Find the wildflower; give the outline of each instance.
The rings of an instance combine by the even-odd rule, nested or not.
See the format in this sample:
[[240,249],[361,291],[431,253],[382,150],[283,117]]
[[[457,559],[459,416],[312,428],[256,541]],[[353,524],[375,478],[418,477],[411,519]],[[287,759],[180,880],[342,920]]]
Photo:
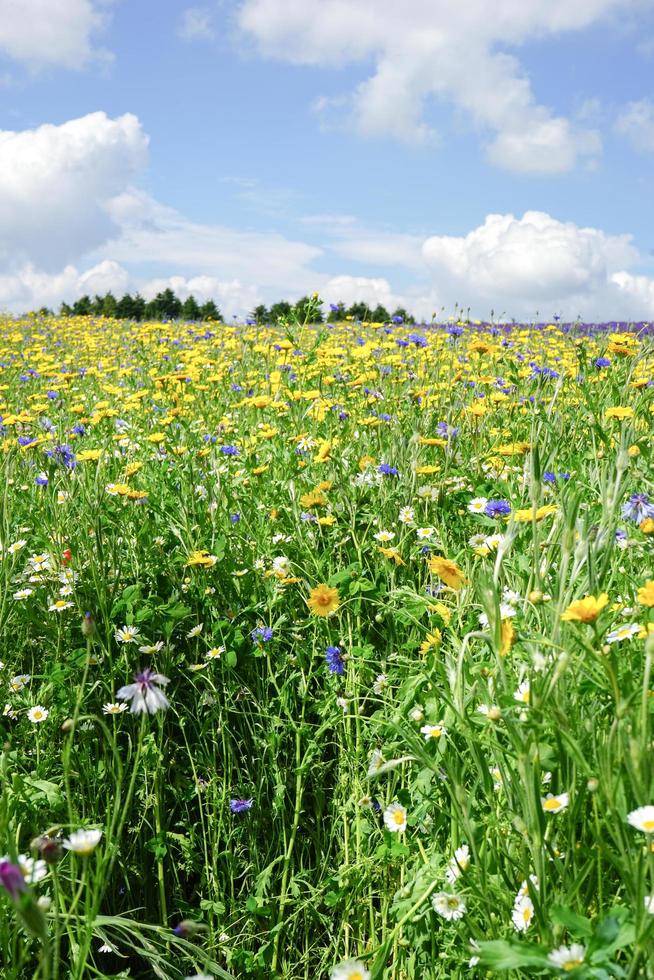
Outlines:
[[527,895],[517,897],[512,913],[512,919],[515,930],[519,932],[525,932],[529,927],[534,915],[534,907],[531,898]]
[[160,709],[165,710],[169,705],[167,698],[157,685],[166,686],[169,682],[168,678],[147,668],[134,676],[135,683],[120,688],[116,696],[119,701],[131,701],[130,710],[133,713],[147,712],[153,714]]
[[492,518],[504,516],[508,515],[511,511],[511,505],[505,500],[500,499],[498,500],[489,500],[486,505],[483,512],[485,515]]
[[25,881],[30,884],[35,884],[42,880],[46,877],[48,872],[45,860],[38,860],[25,855],[18,855],[17,862]]
[[103,832],[97,829],[87,830],[81,829],[70,834],[70,838],[63,840],[63,847],[68,850],[83,857],[90,855],[100,842]]
[[377,774],[384,764],[383,755],[381,751],[375,748],[372,753],[367,773],[369,778]]
[[563,945],[549,953],[548,960],[556,967],[566,972],[570,972],[583,964],[585,959],[586,949],[584,946],[578,943],[573,943],[569,948]]
[[381,530],[373,535],[374,539],[379,542],[384,543],[392,541],[395,537],[395,533],[391,531],[385,530]]
[[126,625],[115,630],[115,637],[116,641],[122,644],[126,644],[135,643],[140,634],[139,630],[136,626]]
[[193,627],[186,635],[187,639],[191,639],[199,635],[202,631],[203,627],[203,622]]
[[442,635],[439,629],[435,629],[428,633],[419,650],[420,654],[424,656],[428,651],[439,646],[442,641]]
[[606,639],[606,644],[611,644],[625,640],[630,639],[639,634],[641,627],[637,624],[625,624],[607,634]]
[[442,556],[433,556],[427,562],[429,570],[435,574],[454,590],[458,590],[466,582],[464,572],[452,561]]
[[380,474],[390,476],[397,476],[398,472],[397,468],[389,464],[383,462],[377,467],[377,472]]
[[466,906],[464,900],[458,896],[452,893],[442,892],[438,892],[433,895],[431,900],[433,908],[437,914],[448,921],[456,921],[462,918],[466,911]]
[[264,626],[260,626],[252,630],[250,635],[252,642],[262,644],[270,641],[273,637],[273,632],[272,628]]
[[31,675],[24,674],[14,676],[10,679],[9,684],[10,689],[14,692],[17,693],[24,689],[31,679]]
[[589,594],[582,599],[573,601],[560,617],[564,621],[578,621],[584,623],[591,623],[595,621],[603,609],[608,603],[608,593],[603,593],[596,598]]
[[28,720],[34,724],[42,723],[46,720],[50,712],[41,705],[37,705],[30,708],[27,714]]
[[318,616],[328,616],[337,610],[340,604],[340,600],[338,590],[325,584],[322,584],[312,589],[307,603],[312,613]]
[[210,660],[220,659],[225,650],[225,646],[220,646],[218,647],[214,647],[208,650],[205,654],[205,659]]
[[230,802],[230,809],[232,813],[236,814],[249,811],[253,805],[253,798],[248,799],[232,799]]
[[407,823],[407,811],[400,803],[391,803],[385,810],[383,816],[385,826],[391,832],[402,832],[406,829]]
[[464,844],[456,850],[454,856],[449,863],[445,874],[447,881],[452,884],[470,867],[471,859],[468,845]]
[[638,590],[637,597],[637,601],[642,605],[650,607],[654,606],[654,580],[649,580]]
[[419,540],[426,540],[432,536],[435,532],[435,527],[425,527],[423,528],[416,528],[416,535]]
[[407,524],[411,524],[415,519],[415,512],[413,507],[406,506],[400,509],[399,515],[399,519],[400,523]]
[[528,681],[523,681],[513,695],[514,700],[528,705],[530,702],[530,685]]
[[467,508],[470,513],[479,514],[484,513],[486,507],[488,503],[488,499],[484,497],[477,497],[470,500],[467,506]]
[[373,692],[378,695],[383,694],[388,687],[388,677],[384,674],[378,674],[373,685]]
[[623,519],[632,521],[637,524],[641,524],[644,520],[654,518],[654,503],[650,502],[649,496],[644,493],[638,493],[632,495],[627,502],[623,505],[622,512]]
[[333,968],[330,974],[330,980],[371,980],[371,974],[360,961],[351,959],[342,962]]
[[649,834],[654,833],[654,805],[647,805],[638,808],[627,815],[627,820],[630,825],[636,829]]
[[128,710],[128,705],[124,703],[121,704],[117,703],[108,703],[103,705],[103,713],[106,715],[114,715],[122,713]]
[[327,646],[325,653],[325,659],[328,669],[333,673],[340,675],[345,674],[344,661],[339,647],[335,646]]
[[13,901],[17,901],[21,892],[25,891],[26,887],[25,880],[20,867],[5,856],[0,859],[0,886],[6,890]]
[[26,599],[33,594],[33,590],[29,588],[24,588],[26,589],[21,589],[14,593],[13,598],[18,601],[21,601]]
[[82,622],[81,627],[82,634],[87,638],[93,635],[95,631],[95,624],[93,620],[92,616],[90,612],[85,612]]
[[143,645],[138,647],[138,651],[144,654],[152,655],[158,653],[163,649],[164,645],[164,641],[157,641],[156,643],[152,644]]
[[43,860],[44,864],[54,864],[62,857],[62,842],[60,836],[54,836],[50,833],[45,833],[32,840],[30,847],[39,853]]
[[447,735],[447,730],[441,722],[434,724],[428,724],[421,727],[420,731],[423,735],[426,741],[434,739],[438,739],[446,735]]
[[567,808],[569,801],[569,794],[564,793],[557,796],[550,794],[543,798],[541,798],[541,803],[543,810],[547,813],[556,814]]
[[54,602],[48,607],[48,611],[53,612],[62,612],[69,608],[73,607],[73,603],[64,599],[61,599]]

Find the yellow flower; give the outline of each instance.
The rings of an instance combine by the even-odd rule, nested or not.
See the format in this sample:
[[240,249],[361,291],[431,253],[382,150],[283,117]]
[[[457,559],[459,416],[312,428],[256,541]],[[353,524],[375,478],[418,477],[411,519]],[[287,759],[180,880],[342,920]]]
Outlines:
[[340,600],[338,590],[325,584],[322,584],[312,589],[307,603],[312,613],[319,616],[328,616],[337,610],[340,604]]
[[562,621],[576,621],[586,623],[594,622],[608,602],[608,593],[602,593],[598,598],[589,595],[580,600],[573,601],[561,616]]
[[318,518],[318,524],[324,526],[333,526],[336,522],[337,518],[333,515],[329,515],[323,516]]
[[516,635],[513,626],[511,618],[506,618],[501,621],[501,637],[500,656],[506,656],[509,652],[513,644]]
[[300,497],[300,504],[307,509],[314,507],[324,506],[327,502],[322,493],[314,490]]
[[91,461],[97,461],[100,457],[103,451],[99,450],[90,450],[84,450],[78,453],[76,458],[78,462]]
[[645,534],[650,534],[654,533],[654,519],[650,518],[645,518],[639,525],[640,530]]
[[439,556],[435,556],[429,559],[427,563],[430,571],[435,574],[453,589],[458,590],[466,581],[463,571],[452,561],[446,558]]
[[434,629],[432,632],[428,633],[419,650],[420,654],[424,656],[428,651],[440,645],[442,641],[442,635],[439,629]]
[[197,550],[192,552],[186,564],[186,567],[192,567],[196,566],[205,567],[213,567],[217,561],[217,557],[209,554],[206,550]]
[[385,557],[395,562],[396,565],[405,565],[405,563],[398,552],[397,548],[391,547],[388,548],[380,547],[379,546],[378,551]]
[[649,580],[638,590],[637,597],[637,601],[641,604],[650,607],[654,606],[654,580]]
[[632,418],[634,417],[634,411],[632,407],[617,406],[606,409],[605,414],[606,418],[613,418],[621,420]]

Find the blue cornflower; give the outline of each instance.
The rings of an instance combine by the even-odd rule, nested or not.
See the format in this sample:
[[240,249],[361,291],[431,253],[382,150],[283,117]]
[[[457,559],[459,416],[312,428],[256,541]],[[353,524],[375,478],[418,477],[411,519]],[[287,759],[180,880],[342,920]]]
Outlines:
[[40,473],[35,479],[35,484],[39,486],[47,486],[49,481],[47,475],[44,473]]
[[511,512],[511,505],[505,500],[489,500],[484,509],[485,515],[492,518],[506,515]]
[[73,427],[70,431],[71,434],[82,436],[85,435],[86,431],[84,425],[78,424]]
[[390,414],[386,413],[380,413],[378,417],[381,421],[389,422],[392,420],[392,416]]
[[335,646],[327,646],[325,653],[325,661],[329,670],[333,673],[340,675],[344,674],[344,661],[339,647]]
[[543,475],[543,481],[549,483],[554,483],[556,480],[556,474],[551,471],[546,471]]
[[403,323],[403,317],[398,315],[399,316],[394,316],[391,318],[392,322],[396,324],[400,324]]
[[236,446],[228,445],[224,445],[220,447],[220,452],[225,455],[233,456],[239,455],[239,450]]
[[19,446],[26,446],[33,442],[35,438],[28,436],[19,436],[17,440]]
[[419,347],[427,347],[428,343],[427,338],[422,335],[416,333],[412,333],[408,335],[408,340],[412,343]]
[[230,516],[230,521],[235,524],[240,522],[241,518],[241,517],[240,513],[235,513],[231,515]]
[[396,467],[386,463],[381,463],[378,468],[377,472],[383,475],[394,476],[398,475],[398,471]]
[[256,643],[262,643],[269,642],[273,637],[273,631],[271,627],[263,626],[259,626],[252,631],[250,635],[252,641]]
[[232,799],[230,802],[230,809],[232,813],[237,814],[249,811],[252,807],[254,801],[251,797],[250,799]]
[[622,513],[623,519],[631,520],[639,524],[647,518],[654,518],[654,504],[650,502],[649,496],[643,492],[639,494],[633,494],[623,506]]
[[55,400],[59,398],[59,394],[57,391],[53,390],[49,390],[47,393],[47,398],[51,400]]
[[594,362],[594,366],[599,369],[604,368],[610,367],[611,363],[610,359],[603,357],[598,357]]

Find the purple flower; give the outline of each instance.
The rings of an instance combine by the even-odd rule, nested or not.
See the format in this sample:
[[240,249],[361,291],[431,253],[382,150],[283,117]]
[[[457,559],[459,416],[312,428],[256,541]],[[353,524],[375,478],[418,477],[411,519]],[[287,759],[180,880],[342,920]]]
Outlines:
[[157,685],[166,686],[169,682],[168,678],[147,668],[133,676],[135,683],[120,688],[116,696],[118,700],[131,701],[130,712],[137,714],[143,712],[153,714],[160,710],[165,710],[169,705],[167,698]]
[[21,892],[26,891],[26,884],[21,870],[19,866],[11,862],[8,857],[3,857],[0,861],[0,884],[8,893],[14,902],[17,900]]
[[232,799],[230,802],[230,809],[232,813],[236,814],[249,811],[253,805],[253,798],[248,799]]
[[603,357],[598,357],[594,362],[594,366],[599,369],[604,368],[610,367],[611,363],[610,359]]
[[556,474],[551,471],[546,471],[543,475],[543,481],[549,483],[554,483],[556,480]]
[[623,505],[622,514],[623,519],[631,520],[638,524],[647,518],[654,518],[654,504],[651,503],[648,495],[643,492],[638,494],[634,494],[629,498],[628,502]]
[[511,512],[511,505],[505,500],[489,500],[484,508],[484,512],[489,518],[498,517],[506,515]]
[[345,671],[344,666],[344,661],[339,647],[335,646],[327,646],[325,653],[325,661],[328,668],[331,672],[339,675],[343,675]]
[[381,463],[378,468],[377,472],[383,475],[394,476],[398,474],[397,468],[389,464],[385,463]]
[[263,626],[259,626],[252,631],[250,635],[252,642],[261,643],[269,642],[273,637],[273,631],[271,627]]
[[235,524],[236,523],[240,522],[242,516],[238,513],[233,513],[235,514],[230,515],[230,521]]
[[220,447],[220,452],[225,455],[233,456],[239,455],[239,450],[236,446],[228,445],[224,445]]

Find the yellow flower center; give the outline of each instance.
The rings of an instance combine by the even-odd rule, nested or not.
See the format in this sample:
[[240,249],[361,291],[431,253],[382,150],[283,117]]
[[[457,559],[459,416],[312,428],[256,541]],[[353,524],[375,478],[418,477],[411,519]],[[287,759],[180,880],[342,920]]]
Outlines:
[[396,811],[393,815],[393,819],[395,823],[399,826],[404,822],[404,814],[400,811]]
[[650,819],[643,821],[643,829],[648,832],[654,831],[654,819]]

